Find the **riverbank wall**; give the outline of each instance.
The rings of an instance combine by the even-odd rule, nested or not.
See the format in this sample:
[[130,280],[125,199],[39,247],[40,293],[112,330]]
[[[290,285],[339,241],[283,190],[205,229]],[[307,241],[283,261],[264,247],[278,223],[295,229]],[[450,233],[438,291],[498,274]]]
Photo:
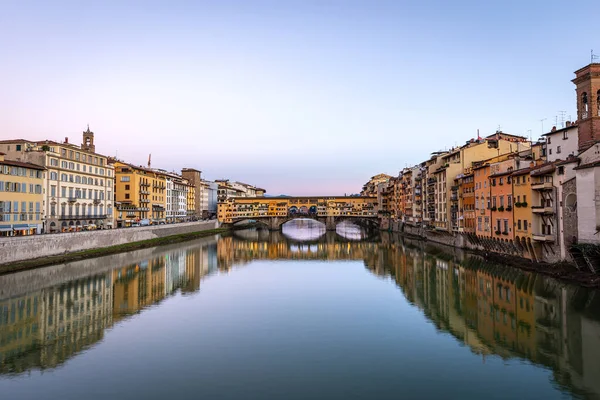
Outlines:
[[380,228],[385,231],[392,232],[397,232],[406,236],[438,243],[462,249],[485,254],[491,253],[496,255],[522,259],[524,261],[553,264],[561,262],[571,263],[574,265],[568,254],[566,258],[561,257],[560,249],[555,245],[534,246],[530,241],[515,242],[507,240],[501,240],[484,237],[479,237],[474,234],[457,232],[450,232],[413,226],[402,222],[386,218],[381,221]]
[[84,251],[98,249],[178,235],[190,234],[219,228],[220,224],[215,220],[201,222],[194,222],[166,225],[155,225],[144,227],[127,228],[107,230],[64,233],[4,238],[0,239],[0,266],[2,265]]

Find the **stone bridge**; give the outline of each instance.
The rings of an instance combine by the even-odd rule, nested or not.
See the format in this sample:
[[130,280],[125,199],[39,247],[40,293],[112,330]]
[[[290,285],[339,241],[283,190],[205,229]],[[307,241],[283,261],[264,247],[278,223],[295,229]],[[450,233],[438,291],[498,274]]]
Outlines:
[[[312,219],[325,225],[327,231],[335,231],[338,224],[344,221],[349,221],[369,229],[377,229],[379,226],[379,219],[375,217],[369,218],[362,217],[330,216],[323,216],[323,217],[307,215],[290,215],[283,217],[260,217],[252,218],[252,221],[255,221],[264,225],[271,231],[280,231],[283,224],[296,219]],[[234,225],[243,221],[249,221],[248,217],[241,219],[237,219],[232,222]]]
[[307,218],[323,223],[328,231],[336,230],[336,225],[343,221],[349,221],[368,228],[379,228],[379,219],[377,213],[377,199],[372,197],[356,196],[313,196],[311,197],[280,197],[272,198],[258,197],[252,198],[238,197],[230,198],[218,204],[218,219],[223,224],[237,224],[243,221],[255,221],[263,224],[273,231],[280,230],[282,225],[291,220],[301,218]]

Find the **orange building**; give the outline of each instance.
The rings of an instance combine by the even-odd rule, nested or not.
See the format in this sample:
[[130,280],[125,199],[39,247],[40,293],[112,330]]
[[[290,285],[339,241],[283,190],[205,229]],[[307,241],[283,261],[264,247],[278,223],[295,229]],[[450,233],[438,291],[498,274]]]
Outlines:
[[512,188],[511,176],[512,168],[509,171],[499,172],[489,176],[490,195],[491,199],[490,218],[493,225],[491,236],[496,239],[504,241],[508,240],[512,241],[514,237],[513,226],[513,215],[512,211],[513,207]]

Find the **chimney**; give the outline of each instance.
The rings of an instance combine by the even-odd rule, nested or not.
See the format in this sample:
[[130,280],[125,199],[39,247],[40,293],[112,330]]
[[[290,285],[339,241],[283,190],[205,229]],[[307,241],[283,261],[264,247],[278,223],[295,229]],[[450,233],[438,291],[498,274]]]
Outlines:
[[65,137],[65,141],[64,141],[67,145],[68,143],[68,137]]
[[571,125],[571,121],[566,121],[566,127],[570,127]]
[[551,130],[551,132],[555,132],[556,130],[556,126],[553,126]]

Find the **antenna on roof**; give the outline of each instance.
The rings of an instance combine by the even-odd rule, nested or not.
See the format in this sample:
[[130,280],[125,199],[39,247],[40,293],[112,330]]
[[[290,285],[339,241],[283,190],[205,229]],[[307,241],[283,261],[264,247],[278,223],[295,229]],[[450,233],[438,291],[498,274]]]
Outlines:
[[542,134],[542,136],[545,132],[544,131],[544,121],[548,119],[547,118],[544,118],[539,120],[541,122]]
[[594,54],[593,49],[591,51],[591,62],[592,64],[597,60],[600,58],[600,56]]
[[562,110],[558,111],[558,112],[560,116],[560,121],[562,129],[563,128],[565,127],[565,121],[566,111]]

